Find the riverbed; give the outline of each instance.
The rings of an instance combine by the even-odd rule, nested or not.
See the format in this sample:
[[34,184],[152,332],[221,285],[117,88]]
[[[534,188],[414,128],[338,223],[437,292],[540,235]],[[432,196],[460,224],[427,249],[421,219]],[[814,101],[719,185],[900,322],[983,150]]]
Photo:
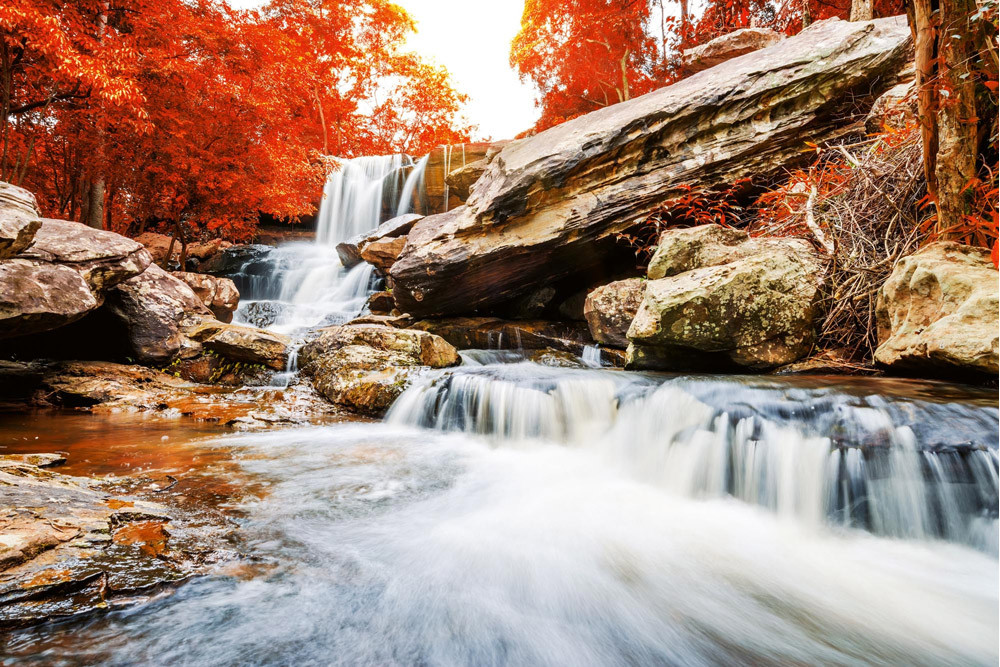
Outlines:
[[102,664],[584,665],[995,664],[998,658],[997,463],[997,392],[936,383],[864,379],[665,376],[606,370],[555,368],[488,354],[466,356],[466,366],[428,374],[403,394],[382,423],[351,423],[239,433],[187,420],[62,413],[0,415],[3,452],[66,451],[68,474],[179,481],[159,501],[209,507],[234,521],[239,559],[146,603],[69,622],[38,626],[7,635],[3,663]]

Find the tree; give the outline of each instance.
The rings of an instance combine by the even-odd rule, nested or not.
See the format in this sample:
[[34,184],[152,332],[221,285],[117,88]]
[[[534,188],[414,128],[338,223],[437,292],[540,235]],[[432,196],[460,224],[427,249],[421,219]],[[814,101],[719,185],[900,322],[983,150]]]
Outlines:
[[184,245],[191,236],[219,235],[242,240],[252,236],[260,212],[286,220],[313,211],[334,154],[344,157],[381,152],[428,150],[434,142],[467,139],[468,129],[457,117],[463,97],[453,89],[447,73],[401,51],[413,23],[401,8],[384,0],[275,0],[260,11],[236,11],[217,0],[86,0],[58,4],[45,0],[17,0],[0,8],[0,73],[4,106],[0,176],[35,190],[46,212],[135,234],[151,228],[173,233]]

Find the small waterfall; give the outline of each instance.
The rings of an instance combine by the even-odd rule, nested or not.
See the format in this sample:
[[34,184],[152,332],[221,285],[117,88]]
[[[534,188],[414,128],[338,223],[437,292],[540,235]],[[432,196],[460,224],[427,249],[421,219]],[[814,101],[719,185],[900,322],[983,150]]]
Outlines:
[[[355,317],[364,307],[374,282],[373,267],[363,263],[347,271],[342,265],[336,251],[337,244],[370,231],[408,204],[422,179],[422,170],[406,155],[360,157],[343,161],[327,181],[317,219],[316,241],[312,243],[290,242],[272,250],[264,257],[254,257],[253,276],[245,276],[241,283],[252,287],[242,295],[240,307],[236,315],[237,321],[292,334],[314,327],[340,323]],[[408,179],[403,177],[407,168],[411,168]],[[252,272],[245,266],[242,274]]]
[[581,359],[584,365],[593,368],[601,368],[602,364],[601,351],[599,346],[595,345],[588,345],[584,347]]
[[435,374],[405,392],[389,412],[387,422],[484,436],[502,447],[532,448],[548,442],[589,449],[632,476],[677,495],[692,498],[732,497],[810,526],[832,525],[867,530],[878,535],[911,539],[936,538],[969,545],[996,554],[998,497],[997,411],[996,406],[886,398],[819,387],[795,389],[760,378],[701,379],[680,377],[662,382],[639,374],[548,368],[524,362],[464,367]]
[[414,211],[414,197],[417,192],[423,192],[426,168],[430,155],[428,154],[418,161],[408,175],[405,181],[399,200],[399,204],[396,211],[396,216],[400,216]]

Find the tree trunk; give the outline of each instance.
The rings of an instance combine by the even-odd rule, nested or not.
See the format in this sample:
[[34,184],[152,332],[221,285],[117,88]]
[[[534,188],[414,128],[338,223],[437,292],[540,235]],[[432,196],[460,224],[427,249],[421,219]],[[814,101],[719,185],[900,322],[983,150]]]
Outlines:
[[915,46],[915,84],[917,88],[918,115],[921,129],[923,162],[924,171],[928,184],[928,191],[933,199],[936,195],[937,190],[936,173],[936,161],[938,145],[937,115],[938,103],[938,92],[935,80],[937,51],[937,29],[934,23],[937,0],[913,0],[906,6]]
[[[104,175],[98,172],[91,181],[89,191],[84,195],[88,198],[87,217],[83,221],[90,227],[97,229],[104,229],[104,202],[106,186]],[[104,36],[107,26],[107,12],[110,4],[106,1],[101,4],[102,9],[97,19],[98,23],[97,32],[99,44],[103,44]],[[104,171],[104,144],[101,130],[97,128],[97,145],[95,153],[95,161],[99,170]]]
[[873,19],[873,0],[852,0],[850,15],[849,21],[867,21]]
[[940,4],[942,27],[938,34],[939,52],[939,85],[943,85],[947,95],[940,98],[938,116],[938,147],[936,162],[938,233],[946,239],[953,228],[962,223],[970,194],[965,188],[976,175],[977,131],[975,100],[975,78],[969,63],[975,58],[970,18],[976,7],[974,0],[947,0]]

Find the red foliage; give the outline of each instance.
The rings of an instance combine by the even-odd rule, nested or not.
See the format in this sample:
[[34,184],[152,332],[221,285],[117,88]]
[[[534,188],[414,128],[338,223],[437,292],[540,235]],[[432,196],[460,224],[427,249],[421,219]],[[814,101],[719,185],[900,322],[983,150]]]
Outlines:
[[331,164],[326,155],[350,156],[403,151],[421,155],[437,144],[467,140],[470,128],[459,123],[458,110],[465,98],[452,88],[447,72],[401,50],[413,21],[389,0],[274,0],[260,11],[235,11],[219,0],[79,0],[65,4],[42,0],[9,0],[0,6],[0,84],[3,102],[0,179],[19,183],[36,192],[47,215],[80,220],[95,181],[104,185],[105,225],[123,232],[156,226],[188,235],[218,235],[241,240],[253,234],[260,212],[286,219],[311,212]]

